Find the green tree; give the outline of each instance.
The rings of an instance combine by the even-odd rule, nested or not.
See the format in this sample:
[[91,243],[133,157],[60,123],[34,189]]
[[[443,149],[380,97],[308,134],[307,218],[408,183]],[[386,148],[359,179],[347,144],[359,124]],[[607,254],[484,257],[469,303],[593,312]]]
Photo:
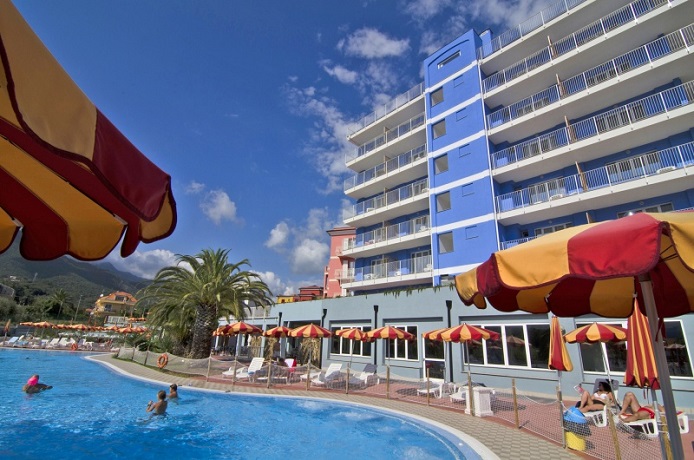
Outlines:
[[244,260],[235,264],[229,263],[228,258],[229,250],[216,250],[206,249],[195,256],[177,255],[177,265],[160,269],[151,285],[144,289],[139,299],[149,307],[148,323],[184,338],[183,332],[190,331],[190,345],[187,356],[197,359],[209,357],[213,330],[217,328],[219,318],[232,316],[239,320],[246,318],[246,309],[252,306],[266,307],[272,304],[272,292],[257,274],[242,269],[250,263]]
[[58,313],[56,318],[59,320],[63,309],[63,306],[69,302],[69,295],[66,291],[61,288],[56,291],[51,295],[51,299],[52,299],[54,303],[59,305]]

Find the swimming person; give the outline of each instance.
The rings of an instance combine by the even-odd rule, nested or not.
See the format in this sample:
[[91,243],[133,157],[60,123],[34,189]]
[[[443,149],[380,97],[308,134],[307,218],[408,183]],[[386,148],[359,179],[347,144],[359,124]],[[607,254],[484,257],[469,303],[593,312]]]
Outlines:
[[168,396],[169,399],[176,398],[178,398],[177,388],[177,384],[174,383],[170,385],[170,388]]
[[157,395],[159,400],[155,403],[153,401],[149,401],[146,411],[149,412],[153,412],[153,415],[165,415],[168,404],[166,400],[166,393],[164,390],[160,390]]
[[27,393],[32,394],[47,390],[52,388],[52,386],[40,383],[39,382],[39,374],[34,374],[28,379],[27,383],[23,386],[22,390]]

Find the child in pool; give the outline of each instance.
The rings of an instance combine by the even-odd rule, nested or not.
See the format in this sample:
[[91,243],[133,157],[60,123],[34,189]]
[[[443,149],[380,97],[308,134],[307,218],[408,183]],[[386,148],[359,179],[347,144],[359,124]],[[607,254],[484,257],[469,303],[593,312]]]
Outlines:
[[32,394],[47,390],[52,388],[52,386],[40,383],[39,382],[39,374],[34,374],[28,379],[27,383],[23,386],[22,390],[27,393]]
[[158,400],[155,404],[153,401],[149,401],[146,411],[149,412],[153,412],[153,415],[165,415],[168,403],[166,400],[166,393],[164,390],[160,390],[157,395],[158,395]]

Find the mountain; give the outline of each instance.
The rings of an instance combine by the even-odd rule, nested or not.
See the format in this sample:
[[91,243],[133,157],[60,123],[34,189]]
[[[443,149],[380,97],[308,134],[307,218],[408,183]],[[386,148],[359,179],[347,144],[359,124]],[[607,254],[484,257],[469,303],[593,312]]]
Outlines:
[[108,262],[82,262],[66,256],[52,261],[27,261],[19,254],[18,244],[14,244],[4,253],[0,254],[0,283],[12,285],[13,280],[34,285],[41,286],[44,291],[51,292],[61,288],[68,292],[72,297],[77,298],[81,295],[88,301],[95,300],[101,294],[106,294],[116,291],[124,291],[134,294],[151,282],[126,272],[119,271]]

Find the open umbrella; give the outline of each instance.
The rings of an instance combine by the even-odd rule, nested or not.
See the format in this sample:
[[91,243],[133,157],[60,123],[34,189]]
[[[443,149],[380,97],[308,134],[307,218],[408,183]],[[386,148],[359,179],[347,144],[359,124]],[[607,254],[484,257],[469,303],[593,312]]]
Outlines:
[[288,336],[290,329],[286,327],[282,326],[278,326],[263,332],[264,336],[269,338],[266,348],[270,353],[266,352],[268,359],[272,358],[272,351],[274,347],[276,341],[281,338]]
[[[496,253],[478,267],[456,277],[456,290],[465,304],[485,308],[487,300],[496,309],[505,312],[521,310],[534,313],[552,312],[558,316],[573,317],[591,313],[605,317],[626,318],[633,312],[635,294],[648,317],[651,325],[658,324],[659,318],[673,317],[694,311],[694,212],[673,212],[669,213],[639,213],[617,220],[572,227]],[[654,349],[668,426],[677,426],[676,413],[661,331],[654,335]],[[670,433],[675,458],[683,457],[681,437],[677,429]]]
[[173,232],[176,222],[176,208],[171,189],[171,178],[143,155],[87,98],[42,43],[9,0],[0,0],[0,53],[4,83],[0,88],[0,96],[6,103],[0,105],[0,246],[0,252],[5,251],[21,231],[20,253],[29,260],[49,260],[68,254],[82,260],[104,259],[121,241],[121,255],[125,257],[133,253],[140,242],[152,242],[166,237]]
[[442,337],[442,333],[446,331],[449,328],[439,328],[441,329],[437,329],[430,331],[429,331],[422,333],[422,337],[425,339],[433,341],[443,341]]
[[468,343],[473,340],[480,341],[483,339],[488,340],[499,340],[499,333],[481,327],[477,327],[463,323],[461,324],[447,329],[441,333],[441,339],[447,342],[460,343],[465,345],[465,354],[467,358],[468,367],[468,379],[471,379],[471,367]]
[[264,332],[262,329],[256,326],[243,322],[237,322],[221,327],[221,335],[225,335],[227,336],[241,334],[256,335],[260,335]]
[[[564,340],[568,343],[594,343],[617,342],[625,341],[627,337],[627,330],[621,327],[594,322],[591,324],[580,327],[564,335]],[[605,370],[610,384],[612,386],[612,381],[606,355],[602,353]]]
[[342,329],[335,332],[335,335],[344,339],[350,340],[350,364],[353,356],[354,346],[354,341],[370,342],[375,340],[375,338],[368,337],[366,332],[361,329],[357,328],[351,328],[347,329]]
[[309,325],[300,326],[296,328],[290,330],[289,336],[294,337],[313,338],[313,339],[330,337],[332,334],[330,331],[320,326],[313,324],[307,324]]

